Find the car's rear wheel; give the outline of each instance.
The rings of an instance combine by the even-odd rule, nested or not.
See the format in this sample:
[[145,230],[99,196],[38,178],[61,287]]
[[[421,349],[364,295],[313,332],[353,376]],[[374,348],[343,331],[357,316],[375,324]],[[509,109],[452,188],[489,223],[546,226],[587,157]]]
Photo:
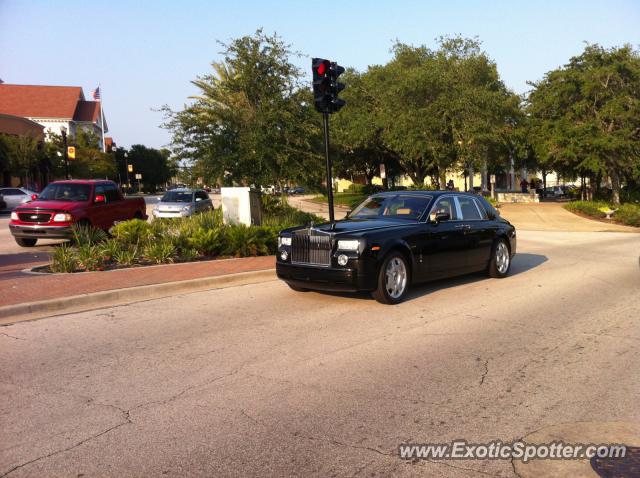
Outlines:
[[36,245],[37,241],[37,239],[33,238],[24,238],[16,237],[15,240],[18,245],[22,247],[32,247]]
[[409,288],[410,273],[410,269],[405,257],[402,253],[395,251],[389,254],[384,260],[380,268],[378,276],[377,288],[372,293],[372,297],[379,302],[385,304],[396,304],[403,301]]
[[495,278],[503,278],[507,276],[511,265],[511,257],[509,248],[505,239],[500,239],[496,241],[492,250],[492,254],[488,269],[488,276]]

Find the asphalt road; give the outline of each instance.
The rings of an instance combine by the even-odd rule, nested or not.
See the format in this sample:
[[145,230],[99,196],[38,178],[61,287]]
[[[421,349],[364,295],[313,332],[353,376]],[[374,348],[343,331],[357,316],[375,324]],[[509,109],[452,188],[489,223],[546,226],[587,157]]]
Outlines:
[[501,280],[475,275],[417,287],[406,302],[397,306],[383,306],[364,296],[294,292],[278,281],[192,294],[18,324],[0,329],[0,476],[216,476],[438,476],[516,476],[510,461],[404,462],[395,455],[401,442],[446,442],[460,437],[472,442],[516,439],[547,426],[577,422],[640,422],[640,353],[639,234],[524,232],[519,233],[519,250],[510,277]]

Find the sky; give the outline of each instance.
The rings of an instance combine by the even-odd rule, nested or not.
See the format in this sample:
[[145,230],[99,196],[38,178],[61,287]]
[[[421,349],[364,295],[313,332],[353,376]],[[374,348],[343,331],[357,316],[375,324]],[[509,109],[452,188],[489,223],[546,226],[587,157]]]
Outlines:
[[390,48],[395,41],[435,48],[438,36],[458,34],[480,39],[487,54],[496,62],[503,80],[514,92],[523,93],[529,89],[527,82],[541,79],[546,72],[567,63],[570,57],[581,53],[586,41],[609,47],[630,43],[637,49],[640,45],[640,0],[494,1],[349,1],[335,2],[246,0],[224,1],[74,1],[0,0],[0,77],[5,83],[82,86],[88,99],[95,86],[101,85],[104,112],[114,141],[120,146],[138,144],[159,148],[170,144],[170,133],[160,127],[164,119],[158,109],[165,104],[174,109],[180,109],[197,90],[189,81],[209,72],[211,62],[219,60],[221,48],[217,40],[225,41],[253,33],[260,27],[267,33],[275,32],[305,56],[293,62],[308,71],[311,57],[329,58],[344,66],[364,70],[368,65],[384,63],[390,59]]

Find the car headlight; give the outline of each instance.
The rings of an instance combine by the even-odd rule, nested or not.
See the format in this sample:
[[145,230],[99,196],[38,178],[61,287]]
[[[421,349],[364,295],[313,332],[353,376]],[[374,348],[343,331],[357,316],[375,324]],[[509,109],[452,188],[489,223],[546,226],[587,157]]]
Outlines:
[[17,213],[15,212],[11,212],[11,220],[18,220],[19,218]]
[[278,246],[291,246],[292,242],[292,238],[290,237],[278,237]]
[[357,240],[338,240],[338,247],[337,245],[338,250],[357,251],[359,248],[359,241]]
[[55,222],[69,222],[72,220],[72,216],[70,214],[66,213],[58,213],[54,215],[53,220]]
[[184,212],[190,211],[192,207],[191,205],[187,205],[182,208],[182,211],[186,211]]

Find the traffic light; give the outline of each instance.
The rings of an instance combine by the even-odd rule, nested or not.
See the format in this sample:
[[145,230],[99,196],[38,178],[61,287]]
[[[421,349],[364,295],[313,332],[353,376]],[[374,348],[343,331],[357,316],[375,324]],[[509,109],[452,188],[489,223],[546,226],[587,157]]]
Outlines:
[[346,70],[335,63],[325,59],[317,58],[312,58],[313,85],[314,101],[316,110],[323,113],[333,113],[338,111],[345,105],[345,101],[338,98],[338,94],[345,88],[344,84],[337,82],[337,78]]

